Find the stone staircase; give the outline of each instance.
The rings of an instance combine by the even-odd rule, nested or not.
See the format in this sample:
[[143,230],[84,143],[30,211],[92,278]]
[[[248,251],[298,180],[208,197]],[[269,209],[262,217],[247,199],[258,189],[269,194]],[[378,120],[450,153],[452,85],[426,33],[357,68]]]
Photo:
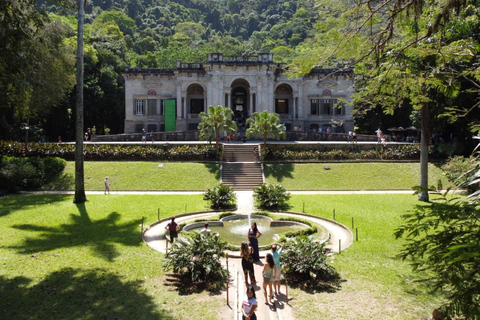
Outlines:
[[222,183],[230,186],[237,191],[251,190],[263,182],[263,170],[261,162],[253,162],[253,150],[255,147],[259,148],[258,144],[234,144],[236,143],[228,144],[224,144],[224,151],[222,167]]

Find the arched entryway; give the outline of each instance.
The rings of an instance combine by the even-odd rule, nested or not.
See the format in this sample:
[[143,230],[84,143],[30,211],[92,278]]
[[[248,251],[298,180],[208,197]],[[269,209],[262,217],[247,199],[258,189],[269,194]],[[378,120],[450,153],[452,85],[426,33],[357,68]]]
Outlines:
[[205,108],[205,93],[204,89],[201,85],[197,84],[193,84],[188,87],[187,92],[187,104],[188,108],[187,113],[189,114],[188,118],[196,117],[202,112],[206,111]]
[[231,107],[235,117],[239,126],[240,127],[244,125],[246,121],[249,116],[250,98],[250,90],[249,92],[250,85],[246,80],[242,79],[237,79],[232,83],[231,90]]

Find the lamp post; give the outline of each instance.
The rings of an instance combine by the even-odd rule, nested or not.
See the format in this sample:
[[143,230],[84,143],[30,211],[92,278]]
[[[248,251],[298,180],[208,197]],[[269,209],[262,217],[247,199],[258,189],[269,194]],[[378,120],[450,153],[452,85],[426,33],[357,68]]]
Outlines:
[[23,125],[22,123],[23,128],[25,131],[25,154],[29,153],[28,152],[28,132],[30,128],[28,125],[29,124],[24,123]]

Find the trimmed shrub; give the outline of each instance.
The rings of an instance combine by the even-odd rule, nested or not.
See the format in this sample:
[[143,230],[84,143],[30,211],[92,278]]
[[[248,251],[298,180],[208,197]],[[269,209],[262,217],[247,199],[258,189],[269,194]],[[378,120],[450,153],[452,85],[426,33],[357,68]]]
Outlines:
[[[347,160],[418,160],[420,156],[420,146],[417,144],[402,145],[395,148],[378,148],[370,150],[350,151],[352,150],[325,150],[325,146],[321,145],[314,146],[306,144],[307,145],[272,145],[268,146],[264,160],[305,161],[309,160],[314,161]],[[433,154],[434,150],[431,146],[429,149],[429,154]]]
[[0,166],[0,187],[6,189],[10,192],[17,192],[23,189],[37,188],[50,181],[56,176],[62,172],[66,164],[65,160],[58,158],[37,158],[39,157],[29,158],[4,157]]
[[[155,160],[178,161],[193,161],[216,160],[215,147],[210,145],[150,145],[146,144],[142,145],[84,145],[84,160]],[[28,157],[59,157],[68,160],[73,161],[75,157],[75,144],[43,143],[31,143],[27,146],[29,147]],[[24,144],[18,142],[0,141],[0,155],[7,156],[15,156],[19,157],[24,155]]]
[[235,207],[236,203],[236,196],[233,189],[229,186],[220,184],[221,185],[208,189],[204,195],[202,200],[210,201],[212,208],[217,209],[226,209],[230,208]]
[[258,187],[254,188],[254,198],[258,207],[269,210],[288,209],[288,200],[290,199],[290,195],[282,185],[271,184],[265,183],[261,183]]
[[199,233],[193,232],[187,234],[183,237],[178,238],[171,246],[165,256],[162,267],[166,270],[171,270],[184,276],[189,278],[191,282],[201,282],[214,283],[219,286],[223,284],[227,278],[228,272],[221,267],[220,258],[224,255],[224,251],[226,247],[226,243],[220,239],[218,235],[214,233]]
[[308,291],[334,291],[339,288],[341,279],[337,270],[332,266],[328,264],[327,250],[325,248],[325,243],[321,243],[314,241],[314,236],[301,236],[303,237],[292,238],[287,240],[282,250],[282,256],[287,258],[282,259],[282,273],[285,279],[293,286],[299,287]]

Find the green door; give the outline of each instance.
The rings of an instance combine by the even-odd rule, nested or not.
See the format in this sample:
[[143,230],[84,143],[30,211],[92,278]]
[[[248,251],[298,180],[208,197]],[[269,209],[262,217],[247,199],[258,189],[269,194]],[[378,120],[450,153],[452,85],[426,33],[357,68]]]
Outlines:
[[176,131],[176,101],[175,99],[171,99],[169,100],[165,100],[165,131]]

